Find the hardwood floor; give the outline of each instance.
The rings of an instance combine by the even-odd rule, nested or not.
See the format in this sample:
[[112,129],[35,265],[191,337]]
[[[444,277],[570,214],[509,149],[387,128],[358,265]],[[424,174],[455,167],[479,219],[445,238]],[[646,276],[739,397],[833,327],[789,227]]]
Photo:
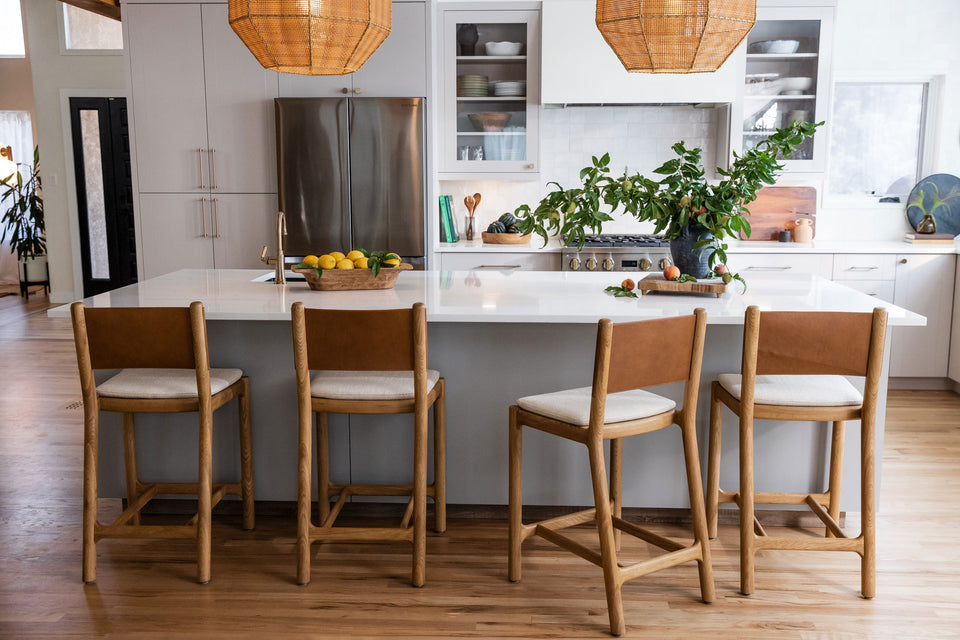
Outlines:
[[[81,396],[69,321],[46,319],[44,298],[0,299],[0,571],[0,638],[325,638],[370,637],[609,638],[601,571],[588,563],[535,538],[524,544],[522,583],[507,582],[507,521],[450,518],[447,535],[428,538],[426,587],[409,587],[410,552],[407,544],[343,544],[316,546],[311,585],[296,586],[295,518],[258,515],[256,531],[242,532],[240,517],[222,513],[214,518],[213,581],[205,586],[195,584],[195,549],[189,541],[105,540],[98,545],[98,582],[84,587],[80,580],[81,411],[69,406]],[[857,555],[808,552],[760,552],[757,561],[757,592],[749,598],[738,594],[737,529],[723,523],[713,546],[717,599],[711,606],[700,603],[695,564],[676,567],[629,583],[623,589],[628,638],[960,638],[960,552],[955,538],[960,527],[960,396],[949,392],[896,391],[890,393],[880,501],[877,599],[860,599]],[[647,547],[624,536],[625,561],[646,558]],[[595,537],[587,529],[576,534],[595,547]],[[847,529],[859,530],[856,514],[849,514]],[[662,533],[676,533],[680,528],[661,524]],[[101,510],[117,509],[116,501],[106,501]]]

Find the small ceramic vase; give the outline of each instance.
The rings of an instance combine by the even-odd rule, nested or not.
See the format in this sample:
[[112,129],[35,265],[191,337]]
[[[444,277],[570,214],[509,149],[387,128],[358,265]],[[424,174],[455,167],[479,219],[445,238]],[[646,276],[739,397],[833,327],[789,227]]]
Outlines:
[[924,213],[922,220],[918,224],[916,229],[917,233],[926,234],[931,234],[936,233],[936,220],[930,213]]
[[803,243],[810,243],[813,239],[813,228],[809,219],[804,218],[795,220],[795,227],[792,231],[794,242]]

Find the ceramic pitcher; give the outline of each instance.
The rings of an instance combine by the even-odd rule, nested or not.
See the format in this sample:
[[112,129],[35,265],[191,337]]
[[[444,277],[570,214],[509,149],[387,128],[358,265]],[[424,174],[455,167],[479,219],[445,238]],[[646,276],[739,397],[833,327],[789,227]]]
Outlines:
[[793,234],[794,242],[803,243],[808,243],[812,242],[814,232],[810,219],[803,218],[805,219],[797,219],[795,222],[795,227],[793,230]]

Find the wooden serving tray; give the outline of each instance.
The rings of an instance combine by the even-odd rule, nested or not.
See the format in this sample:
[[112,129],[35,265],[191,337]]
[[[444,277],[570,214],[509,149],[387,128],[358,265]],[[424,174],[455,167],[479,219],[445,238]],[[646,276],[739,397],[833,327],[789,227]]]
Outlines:
[[371,269],[348,269],[344,270],[330,269],[322,271],[322,276],[318,277],[315,269],[309,268],[292,268],[293,272],[304,274],[307,283],[312,290],[329,291],[389,289],[394,287],[400,272],[414,269],[410,263],[402,263],[396,267],[382,267],[375,278]]
[[481,235],[483,243],[488,244],[528,244],[530,240],[531,234],[507,233],[492,233],[483,231]]
[[644,295],[652,291],[662,291],[680,293],[715,294],[719,299],[726,291],[727,285],[719,281],[709,281],[703,280],[695,282],[677,282],[664,279],[663,275],[655,274],[644,278],[636,282],[637,289]]

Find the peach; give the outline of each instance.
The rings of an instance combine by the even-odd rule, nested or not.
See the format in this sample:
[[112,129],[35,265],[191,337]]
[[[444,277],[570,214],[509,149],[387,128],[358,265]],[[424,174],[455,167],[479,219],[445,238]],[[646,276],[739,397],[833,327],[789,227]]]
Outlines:
[[626,278],[621,284],[621,288],[627,291],[632,291],[635,287],[635,283],[632,279]]
[[681,272],[679,268],[673,265],[669,265],[664,270],[663,275],[666,280],[678,280],[681,274]]

